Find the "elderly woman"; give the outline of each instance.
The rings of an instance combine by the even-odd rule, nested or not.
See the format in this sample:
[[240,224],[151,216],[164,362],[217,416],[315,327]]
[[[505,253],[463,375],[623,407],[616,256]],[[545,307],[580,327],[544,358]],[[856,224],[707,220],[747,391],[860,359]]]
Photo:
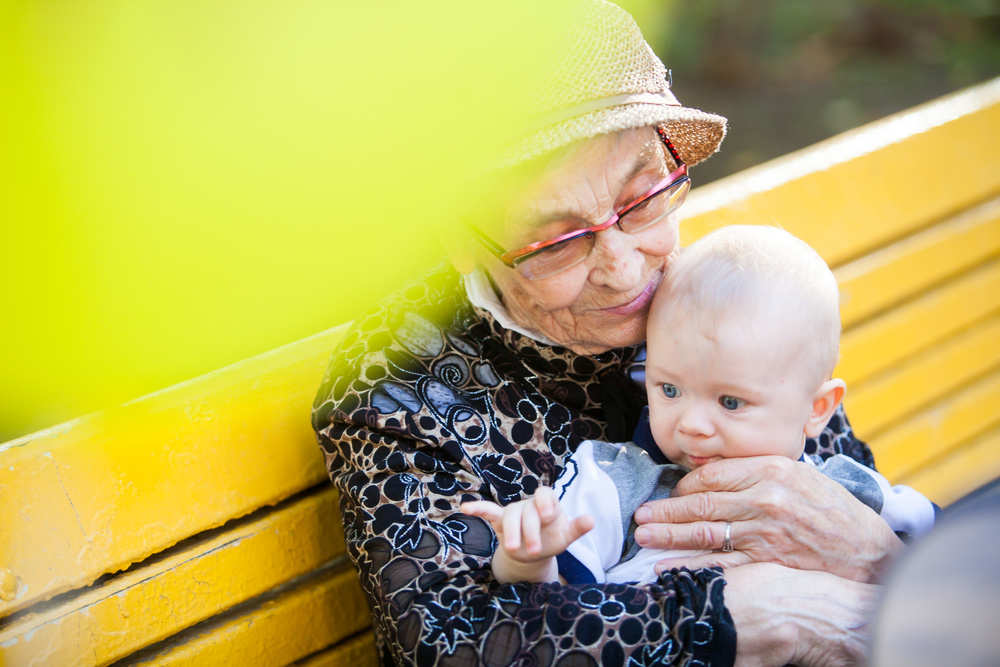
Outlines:
[[[865,620],[880,572],[901,543],[881,520],[842,488],[803,464],[770,457],[711,462],[683,479],[674,497],[639,510],[636,539],[647,546],[720,550],[729,536],[734,549],[674,563],[655,585],[497,584],[489,567],[497,539],[487,523],[459,512],[461,502],[485,498],[506,505],[553,483],[567,457],[584,439],[627,440],[645,399],[638,383],[649,303],[678,251],[678,210],[690,186],[688,167],[714,153],[725,132],[724,118],[680,106],[670,91],[663,66],[646,44],[631,18],[612,4],[590,4],[550,79],[574,83],[541,96],[545,126],[508,150],[506,164],[531,164],[534,180],[491,218],[470,221],[466,243],[456,243],[451,265],[432,272],[356,322],[337,350],[315,403],[313,420],[332,480],[340,491],[347,545],[372,608],[383,661],[400,664],[704,664],[723,665],[846,664],[863,652]],[[870,465],[871,455],[840,414],[807,450],[825,457],[842,452]]]

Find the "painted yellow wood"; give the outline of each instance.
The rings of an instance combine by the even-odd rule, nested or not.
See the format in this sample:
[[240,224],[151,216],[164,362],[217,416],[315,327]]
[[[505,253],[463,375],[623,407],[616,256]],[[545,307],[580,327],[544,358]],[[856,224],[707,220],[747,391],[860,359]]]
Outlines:
[[309,407],[332,347],[343,331],[342,327],[151,395],[117,409],[92,415],[0,446],[0,569],[7,583],[0,601],[0,616],[71,589],[90,584],[104,573],[121,570],[194,534],[283,499],[325,480],[324,466],[309,424]]
[[1000,477],[1000,429],[995,429],[945,457],[930,463],[914,473],[901,479],[903,483],[916,489],[941,506],[946,506],[986,483]]
[[378,657],[372,633],[367,632],[343,642],[334,647],[294,663],[295,667],[378,667]]
[[100,584],[60,604],[15,618],[0,630],[0,664],[62,667],[110,663],[295,578],[309,573],[338,558],[345,558],[344,540],[334,487],[325,484],[319,490],[274,509],[262,511],[262,516],[207,535]]
[[685,206],[682,230],[686,243],[724,224],[778,224],[810,243],[835,267],[946,217],[996,196],[1000,189],[1000,93],[1000,78],[887,118],[695,190]]
[[983,262],[1000,255],[1000,197],[840,267],[835,272],[841,290],[843,327],[848,328]]
[[994,316],[974,328],[939,344],[901,365],[849,391],[845,400],[845,405],[855,429],[861,439],[870,441],[895,422],[952,393],[1000,363],[1000,316]]
[[989,370],[986,376],[974,384],[934,405],[920,411],[903,423],[886,431],[869,443],[874,454],[880,471],[889,479],[895,482],[932,461],[940,459],[969,440],[1000,424],[1000,366]]
[[886,369],[897,365],[923,349],[964,329],[1000,309],[1000,260],[997,260],[887,313],[852,329],[843,335],[841,343],[842,358],[835,372],[836,376],[844,379],[850,387]]
[[303,581],[283,594],[260,604],[232,617],[224,616],[205,626],[198,626],[169,640],[154,652],[134,656],[128,663],[138,665],[237,665],[245,667],[284,665],[317,652],[370,627],[371,618],[354,569],[348,566]]

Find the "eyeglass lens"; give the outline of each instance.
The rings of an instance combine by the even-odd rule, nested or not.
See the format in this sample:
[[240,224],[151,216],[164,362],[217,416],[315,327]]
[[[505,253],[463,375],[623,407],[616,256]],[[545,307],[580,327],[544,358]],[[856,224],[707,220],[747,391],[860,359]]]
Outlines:
[[[591,252],[596,242],[596,232],[589,232],[541,249],[535,253],[516,260],[516,269],[527,278],[532,280],[544,278],[571,268],[585,259]],[[627,233],[635,233],[655,225],[666,218],[683,204],[690,188],[690,180],[686,178],[674,183],[619,214],[618,225],[621,230]]]

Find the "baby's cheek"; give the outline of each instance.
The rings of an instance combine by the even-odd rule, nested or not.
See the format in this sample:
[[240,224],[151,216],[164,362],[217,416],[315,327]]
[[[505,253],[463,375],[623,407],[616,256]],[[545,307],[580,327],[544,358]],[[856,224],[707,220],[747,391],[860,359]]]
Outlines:
[[[660,451],[669,459],[674,460],[678,451],[672,436],[672,430],[668,421],[655,407],[653,403],[659,398],[651,394],[650,397],[650,426],[653,437]],[[659,387],[650,389],[650,391],[660,391]]]

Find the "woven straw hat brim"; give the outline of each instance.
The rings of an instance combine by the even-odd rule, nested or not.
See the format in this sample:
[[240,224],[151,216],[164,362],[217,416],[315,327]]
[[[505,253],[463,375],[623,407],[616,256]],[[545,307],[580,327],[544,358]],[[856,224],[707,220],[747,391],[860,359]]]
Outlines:
[[661,104],[631,103],[586,113],[539,130],[510,145],[500,156],[500,166],[511,166],[546,154],[578,141],[619,131],[647,126],[663,126],[672,143],[687,164],[693,165],[704,160],[717,151],[726,134],[727,122],[724,117],[688,107]]

